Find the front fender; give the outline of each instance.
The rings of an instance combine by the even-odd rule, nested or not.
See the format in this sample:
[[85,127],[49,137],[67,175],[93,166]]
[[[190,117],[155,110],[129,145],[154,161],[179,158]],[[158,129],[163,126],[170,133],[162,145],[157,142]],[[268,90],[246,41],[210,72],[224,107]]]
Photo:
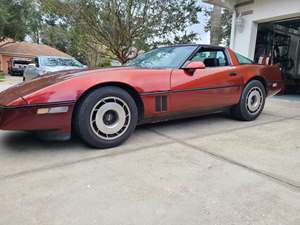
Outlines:
[[22,97],[30,104],[48,103],[59,102],[76,101],[88,90],[98,85],[109,83],[119,83],[130,86],[138,92],[138,93],[149,92],[168,90],[170,89],[170,78],[171,70],[156,70],[144,69],[134,70],[127,69],[123,70],[113,70],[109,71],[101,72],[101,70],[97,70],[86,73],[80,76],[75,76],[70,79],[67,79],[43,88],[27,95]]

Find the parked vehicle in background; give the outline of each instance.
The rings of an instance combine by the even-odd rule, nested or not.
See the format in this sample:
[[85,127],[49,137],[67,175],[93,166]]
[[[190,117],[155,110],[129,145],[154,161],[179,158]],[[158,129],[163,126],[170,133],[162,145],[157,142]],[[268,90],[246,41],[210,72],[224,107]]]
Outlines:
[[24,76],[23,75],[23,74],[28,65],[31,63],[32,59],[20,58],[13,58],[8,62],[9,66],[8,69],[8,73],[13,76],[16,75]]
[[68,70],[73,70],[85,68],[86,66],[80,63],[80,62],[73,58],[62,57],[52,56],[37,56],[39,57],[35,57],[26,69],[24,73],[23,78],[24,81],[29,80],[31,80],[35,78],[47,74],[45,73],[54,72]]

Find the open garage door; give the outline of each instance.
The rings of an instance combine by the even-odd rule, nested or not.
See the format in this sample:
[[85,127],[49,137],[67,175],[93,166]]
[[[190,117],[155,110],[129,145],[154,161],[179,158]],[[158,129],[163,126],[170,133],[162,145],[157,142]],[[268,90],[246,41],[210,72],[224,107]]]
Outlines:
[[280,64],[283,76],[286,81],[292,81],[296,84],[300,84],[300,18],[293,18],[290,19],[259,24],[258,29],[256,48],[255,55],[255,61],[258,62],[263,58],[267,58],[270,64]]

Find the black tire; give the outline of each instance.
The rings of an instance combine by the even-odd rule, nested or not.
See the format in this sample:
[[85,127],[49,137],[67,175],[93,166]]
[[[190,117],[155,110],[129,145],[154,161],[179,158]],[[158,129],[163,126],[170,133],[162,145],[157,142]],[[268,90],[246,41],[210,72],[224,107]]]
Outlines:
[[[238,105],[234,106],[231,110],[231,115],[235,118],[239,120],[246,121],[252,121],[254,120],[260,115],[264,108],[266,96],[266,91],[264,86],[261,81],[255,80],[251,80],[245,87],[242,93],[240,101]],[[256,100],[258,101],[256,106]]]
[[[82,99],[76,109],[73,122],[74,122],[74,128],[76,133],[85,143],[94,148],[104,149],[105,148],[111,148],[119,145],[128,139],[135,129],[138,121],[138,111],[136,103],[130,94],[121,88],[109,86],[96,89]],[[123,127],[119,131],[112,134],[110,132],[118,129],[124,123]],[[107,131],[106,134],[103,130]]]

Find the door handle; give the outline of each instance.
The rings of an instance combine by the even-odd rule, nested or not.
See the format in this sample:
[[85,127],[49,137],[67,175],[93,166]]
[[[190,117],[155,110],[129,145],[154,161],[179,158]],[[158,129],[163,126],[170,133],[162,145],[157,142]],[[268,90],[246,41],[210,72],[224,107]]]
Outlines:
[[231,72],[230,71],[229,76],[237,76],[237,73],[235,72]]

